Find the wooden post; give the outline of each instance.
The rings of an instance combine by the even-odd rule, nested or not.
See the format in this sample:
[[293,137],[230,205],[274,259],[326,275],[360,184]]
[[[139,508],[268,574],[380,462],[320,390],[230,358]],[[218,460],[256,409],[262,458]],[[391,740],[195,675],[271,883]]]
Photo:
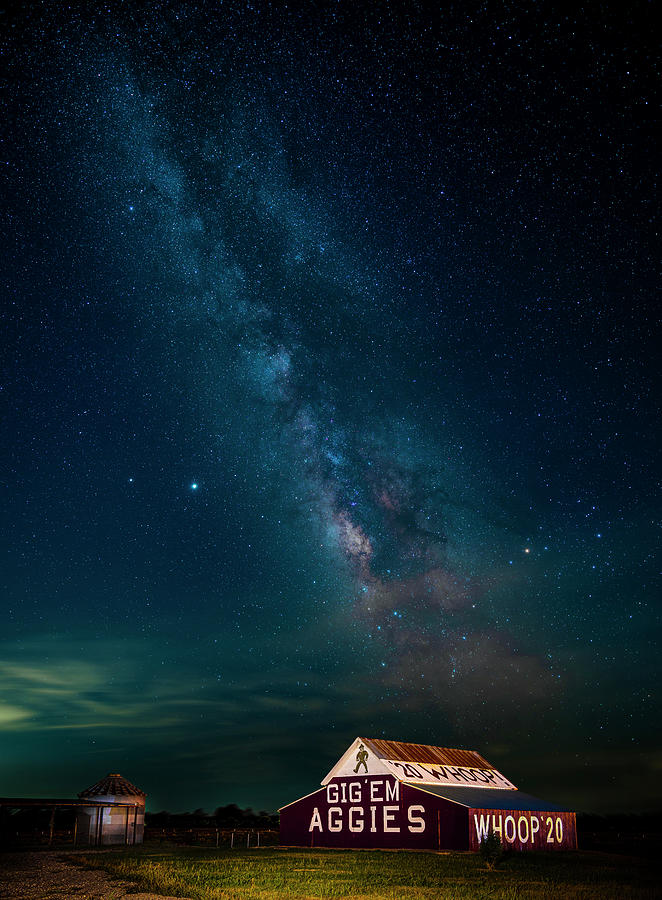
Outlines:
[[231,836],[231,849],[235,848],[234,847],[234,841],[235,833],[236,832],[232,831]]
[[73,846],[75,847],[77,843],[78,820],[78,810],[76,807],[76,816],[74,824],[73,839]]
[[217,850],[219,846],[219,829],[220,828],[216,827],[216,846]]
[[129,815],[130,809],[127,805],[125,808],[125,834],[124,838],[126,846],[129,842],[128,838],[129,826]]
[[257,835],[257,846],[259,849],[260,843],[260,833],[258,830]]
[[250,832],[247,832],[247,845],[246,843],[247,849],[250,847]]
[[97,820],[98,829],[97,834],[97,845],[101,846],[103,841],[103,813],[104,807],[98,807]]
[[56,807],[54,806],[51,813],[49,825],[49,841],[48,843],[50,847],[52,844],[54,828],[55,819]]

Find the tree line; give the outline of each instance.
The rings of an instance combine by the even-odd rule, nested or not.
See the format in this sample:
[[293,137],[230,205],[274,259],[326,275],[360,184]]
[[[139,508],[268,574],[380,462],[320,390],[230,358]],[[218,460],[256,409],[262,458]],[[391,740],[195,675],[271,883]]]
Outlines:
[[212,814],[199,807],[192,812],[172,813],[166,810],[155,813],[146,813],[145,823],[148,828],[174,829],[185,828],[229,828],[265,830],[277,829],[279,825],[279,814],[266,811],[255,812],[251,807],[242,809],[236,803],[216,808]]

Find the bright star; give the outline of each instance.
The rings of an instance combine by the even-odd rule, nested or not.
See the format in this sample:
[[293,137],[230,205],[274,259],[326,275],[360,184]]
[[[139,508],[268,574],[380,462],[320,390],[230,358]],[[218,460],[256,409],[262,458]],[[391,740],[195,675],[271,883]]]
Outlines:
[[194,482],[190,485],[191,490],[197,490],[198,488],[198,484]]

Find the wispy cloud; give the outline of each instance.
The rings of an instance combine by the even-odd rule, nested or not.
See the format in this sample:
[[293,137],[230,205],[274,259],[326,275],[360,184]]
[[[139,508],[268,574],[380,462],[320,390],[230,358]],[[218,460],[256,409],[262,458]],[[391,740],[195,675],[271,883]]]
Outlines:
[[5,728],[14,726],[18,723],[23,722],[30,717],[31,713],[29,709],[4,703],[0,703],[0,727]]
[[[252,714],[254,719],[296,715],[304,703],[307,712],[323,710],[326,702],[324,691],[329,688],[316,683],[320,680],[311,673],[305,685],[300,684],[301,672],[284,664],[278,671],[265,672],[262,666],[235,678],[229,673],[223,677],[201,678],[196,662],[183,657],[173,658],[172,650],[154,645],[146,656],[146,646],[124,641],[100,641],[86,648],[71,640],[36,640],[22,643],[20,653],[13,647],[0,645],[0,688],[3,699],[0,709],[0,723],[6,732],[76,731],[125,728],[137,732],[168,730],[170,739],[195,731],[217,731],[232,723],[234,728]],[[159,655],[164,658],[164,665],[157,664]]]
[[[0,664],[0,684],[4,700],[0,720],[6,730],[31,731],[97,729],[129,725],[133,729],[163,727],[178,722],[177,707],[190,700],[186,695],[186,687],[180,679],[148,677],[135,660],[140,660],[140,654],[130,654],[128,646],[111,641],[99,642],[85,649],[71,641],[52,642],[36,640],[22,645],[20,657],[15,648],[5,647]],[[143,691],[136,688],[142,682]]]

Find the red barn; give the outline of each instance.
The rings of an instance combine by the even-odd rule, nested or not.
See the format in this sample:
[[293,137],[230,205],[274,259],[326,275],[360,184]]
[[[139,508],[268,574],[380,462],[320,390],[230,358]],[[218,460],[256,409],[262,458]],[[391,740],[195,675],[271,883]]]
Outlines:
[[517,850],[538,849],[577,849],[575,813],[522,792],[477,752],[375,739],[357,738],[321,783],[321,788],[280,809],[280,840],[283,845],[312,847],[477,850],[481,839],[493,830],[506,847]]

